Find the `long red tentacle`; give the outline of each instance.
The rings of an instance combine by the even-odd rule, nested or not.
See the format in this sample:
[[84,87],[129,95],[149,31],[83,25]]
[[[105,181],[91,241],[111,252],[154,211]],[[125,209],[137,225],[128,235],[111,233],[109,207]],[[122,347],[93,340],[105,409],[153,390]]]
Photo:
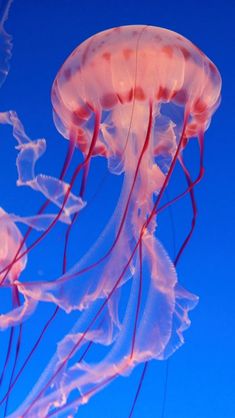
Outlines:
[[[194,188],[195,182],[192,181],[191,176],[183,160],[183,156],[179,157],[179,161],[181,165],[185,175],[188,186],[192,207],[193,212],[193,216],[190,230],[188,234],[180,248],[174,262],[175,266],[176,266],[180,258],[188,243],[191,238],[196,225],[197,209],[195,197],[194,192]],[[201,133],[199,137],[200,157],[200,168],[198,178],[200,181],[204,173],[203,161],[204,153],[203,135]]]
[[140,392],[143,384],[147,369],[148,365],[148,362],[145,362],[144,365],[143,370],[140,377],[138,386],[134,399],[130,412],[128,418],[132,418],[137,401],[139,397]]
[[[12,380],[13,380],[16,367],[19,356],[21,343],[22,337],[22,328],[23,330],[22,324],[20,324],[19,329],[18,337],[16,347],[15,356],[11,374],[7,392],[9,392],[10,386],[11,388]],[[13,306],[15,307],[19,307],[20,305],[19,293],[17,287],[13,287],[12,294],[13,292]],[[4,418],[7,414],[8,405],[9,399],[9,394],[6,398],[6,400],[4,412]],[[11,345],[9,348],[11,353],[12,348]]]

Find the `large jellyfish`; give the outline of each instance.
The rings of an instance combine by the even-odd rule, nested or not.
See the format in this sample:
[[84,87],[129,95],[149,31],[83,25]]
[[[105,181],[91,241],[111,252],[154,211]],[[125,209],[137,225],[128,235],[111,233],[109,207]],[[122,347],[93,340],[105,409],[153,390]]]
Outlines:
[[[155,359],[165,360],[184,343],[183,331],[191,324],[187,313],[197,305],[198,298],[179,285],[175,266],[192,234],[196,217],[196,206],[193,188],[203,176],[203,136],[220,101],[221,78],[216,67],[195,45],[177,33],[157,27],[140,25],[119,27],[96,34],[75,49],[58,72],[53,85],[51,95],[55,125],[62,136],[69,140],[68,153],[59,179],[35,174],[35,163],[45,149],[45,140],[30,141],[15,112],[1,113],[1,122],[12,125],[19,152],[17,159],[18,185],[26,185],[44,194],[47,200],[35,216],[21,217],[1,211],[0,223],[6,222],[1,230],[15,246],[1,264],[0,278],[2,286],[10,288],[18,295],[18,305],[0,316],[0,328],[20,326],[36,311],[39,301],[55,304],[55,315],[60,308],[68,314],[78,310],[78,319],[71,330],[58,344],[54,355],[27,397],[9,417],[13,418],[75,416],[80,405],[87,403],[90,398],[120,375],[128,375],[136,365]],[[42,281],[20,280],[20,271],[26,266],[26,257],[59,220],[68,224],[67,237],[81,210],[86,210],[84,199],[90,164],[97,155],[107,159],[108,170],[114,175],[122,175],[123,180],[121,193],[114,213],[98,239],[91,248],[70,270],[66,272],[66,247],[64,254],[64,267],[62,276]],[[193,214],[192,226],[175,259],[171,260],[157,237],[158,233],[157,222],[158,214],[186,194],[190,194]],[[187,188],[167,203],[162,202],[176,164],[181,167],[186,178]],[[193,179],[185,163],[184,151],[191,138],[198,139],[200,158],[199,176]],[[83,162],[78,165],[69,184],[63,180],[76,148],[83,152]],[[13,375],[7,392],[2,401],[7,399],[36,347],[37,342],[18,374]],[[32,228],[42,232],[34,243],[26,247],[25,243]],[[22,237],[14,225],[17,221],[28,225],[26,236]],[[50,201],[58,206],[59,212],[52,214],[43,212]],[[72,194],[74,182],[81,173],[80,195]],[[11,238],[12,232],[17,236],[18,246]],[[89,353],[97,347],[95,359]]]

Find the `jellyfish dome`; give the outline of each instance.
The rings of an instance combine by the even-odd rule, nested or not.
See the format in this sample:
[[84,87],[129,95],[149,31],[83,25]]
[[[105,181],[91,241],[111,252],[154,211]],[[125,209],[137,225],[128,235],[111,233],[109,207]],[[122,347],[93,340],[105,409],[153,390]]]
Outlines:
[[[183,333],[190,325],[188,312],[196,306],[199,298],[178,284],[176,265],[193,232],[196,216],[194,188],[203,175],[203,136],[220,101],[221,78],[217,69],[207,56],[188,40],[173,31],[151,26],[138,25],[113,28],[94,35],[76,48],[61,67],[54,81],[51,95],[55,125],[64,138],[68,139],[70,149],[78,148],[83,153],[83,163],[79,165],[69,186],[63,194],[61,210],[66,207],[76,177],[82,169],[88,171],[93,158],[99,156],[107,159],[108,170],[115,175],[123,175],[122,189],[114,213],[98,239],[87,253],[69,270],[53,281],[16,281],[18,290],[26,300],[37,302],[49,302],[68,313],[77,310],[80,316],[72,329],[59,343],[53,357],[30,394],[10,417],[75,416],[78,407],[120,375],[128,375],[136,365],[155,359],[166,359],[185,342]],[[187,193],[191,198],[193,218],[192,227],[178,253],[176,259],[172,261],[158,238],[157,218],[160,212]],[[188,188],[166,204],[162,200],[177,163],[182,168]],[[200,164],[198,177],[194,181],[184,162],[184,151],[191,138],[199,140]],[[88,351],[98,345],[103,347],[102,355],[94,360]],[[78,396],[72,401],[67,400],[74,389],[78,391]],[[85,180],[79,197],[83,198],[85,191]]]
[[[103,114],[103,120],[99,128],[99,135],[92,151],[92,155],[104,155],[110,160],[110,168],[115,171],[115,164],[113,160],[123,160],[117,163],[117,170],[124,170],[124,160],[129,160],[128,152],[124,152],[127,142],[134,143],[134,147],[140,147],[143,142],[139,139],[145,131],[148,124],[150,103],[153,112],[152,133],[155,133],[151,151],[154,156],[158,155],[158,148],[160,140],[156,127],[157,121],[161,114],[161,105],[166,103],[180,106],[185,108],[190,117],[184,133],[186,137],[192,136],[208,127],[212,115],[219,103],[221,81],[219,73],[213,63],[195,46],[191,42],[179,35],[169,30],[148,26],[126,26],[107,30],[91,37],[76,48],[61,68],[55,80],[52,91],[52,101],[54,112],[55,124],[64,137],[75,140],[82,151],[88,150],[91,140],[91,120],[95,112]],[[174,139],[164,147],[174,147]]]

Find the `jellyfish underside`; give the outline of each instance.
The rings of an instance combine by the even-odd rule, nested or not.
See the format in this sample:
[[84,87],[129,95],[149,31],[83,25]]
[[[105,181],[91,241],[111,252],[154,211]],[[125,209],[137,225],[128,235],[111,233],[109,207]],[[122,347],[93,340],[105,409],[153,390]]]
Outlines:
[[[39,301],[50,302],[69,313],[74,310],[80,311],[79,319],[70,332],[58,345],[55,353],[30,394],[10,417],[46,416],[62,416],[67,413],[76,414],[77,408],[119,375],[128,375],[137,364],[154,359],[166,359],[184,343],[183,332],[191,324],[187,313],[197,305],[198,298],[179,285],[174,264],[157,238],[157,218],[161,199],[166,189],[175,165],[179,160],[183,168],[183,151],[191,137],[198,138],[201,146],[204,131],[208,128],[211,117],[219,104],[220,78],[216,67],[202,52],[187,40],[176,33],[160,28],[145,26],[128,26],[105,31],[92,37],[76,48],[59,71],[52,88],[52,100],[54,119],[57,129],[75,147],[79,148],[84,156],[84,164],[78,171],[87,166],[94,157],[101,156],[107,159],[109,170],[115,175],[123,175],[122,190],[114,213],[95,244],[74,267],[55,280],[37,282],[33,281],[21,282],[17,275],[14,284],[25,299],[17,318],[17,311],[12,321],[12,312],[0,316],[0,327],[4,320],[8,327],[19,324],[32,314]],[[83,199],[72,194],[71,187],[64,180],[35,176],[33,168],[40,155],[38,141],[31,141],[27,136],[27,145],[20,148],[20,153],[28,151],[27,158],[31,160],[30,174],[26,171],[25,158],[18,158],[18,174],[24,183],[41,192],[60,208],[60,220],[69,223],[73,214],[86,209]],[[47,231],[48,225],[57,215],[40,215],[21,219],[31,227]],[[18,125],[16,140],[22,142],[22,132],[16,115],[10,112],[0,115],[3,122]],[[100,359],[94,362],[89,354],[90,344],[103,346]],[[79,390],[79,395],[73,402],[68,402],[69,395],[75,390]],[[22,221],[19,217],[12,216],[12,222]],[[25,305],[33,307],[24,315]],[[60,194],[55,198],[53,192],[59,188]],[[122,297],[124,292],[129,292],[128,300]],[[102,255],[97,258],[97,248]]]

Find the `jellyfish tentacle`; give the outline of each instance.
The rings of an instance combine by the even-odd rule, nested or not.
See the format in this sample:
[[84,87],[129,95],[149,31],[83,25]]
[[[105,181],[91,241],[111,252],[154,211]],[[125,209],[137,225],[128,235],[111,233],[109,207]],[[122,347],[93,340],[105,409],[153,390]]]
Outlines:
[[[1,374],[0,384],[1,386],[1,383],[4,378],[10,358],[13,346],[13,340],[15,332],[14,322],[12,325],[11,323],[10,333],[5,360]],[[18,341],[17,341],[14,360],[10,377],[9,386],[10,387],[11,382],[14,376],[14,374],[17,363],[19,353],[20,345],[22,330],[22,324],[20,321],[19,328]],[[12,302],[13,310],[19,308],[20,306],[19,293],[17,287],[13,285],[12,290],[11,288],[12,298]],[[1,315],[4,321],[9,323],[9,314],[5,314],[7,315]],[[4,417],[5,417],[7,413],[8,403],[8,398],[6,398],[6,401],[4,411]],[[19,232],[15,229],[13,229],[14,232]],[[9,224],[9,220],[8,218],[8,222]],[[8,226],[8,230],[9,232],[9,228]]]
[[11,327],[10,330],[10,334],[7,346],[8,347],[7,350],[6,355],[3,366],[1,373],[0,380],[0,385],[1,387],[4,378],[6,369],[10,358],[11,349],[12,345],[12,343],[14,336],[14,327]]
[[[21,323],[20,322],[18,336],[16,345],[14,361],[13,362],[12,370],[10,376],[9,384],[8,385],[8,392],[12,383],[18,360],[20,351],[21,342],[22,338],[22,334],[23,324]],[[20,306],[19,293],[17,287],[13,287],[12,294],[13,292],[13,305]],[[6,417],[8,408],[9,398],[9,394],[6,398],[5,406],[4,411],[4,418]],[[11,346],[10,348],[10,353],[11,351]]]
[[[194,191],[195,180],[194,183],[191,178],[190,174],[185,164],[182,156],[179,156],[179,161],[181,165],[186,178],[187,183],[191,201],[193,216],[190,230],[179,250],[174,262],[175,266],[177,264],[183,252],[191,238],[196,225],[197,209]],[[204,175],[203,160],[203,153],[204,149],[203,144],[203,140],[202,136],[199,137],[200,157],[200,163],[199,174],[198,178],[200,181],[203,175]]]
[[57,313],[59,308],[57,307],[56,307],[53,313],[53,314],[46,323],[43,328],[37,340],[32,349],[26,358],[19,370],[9,386],[8,390],[7,391],[0,401],[0,406],[1,406],[11,392],[25,368],[34,352],[37,348],[45,333],[49,326],[53,320]]
[[148,365],[149,364],[148,361],[144,363],[144,365],[143,370],[140,377],[138,387],[136,391],[132,406],[129,414],[128,418],[132,418],[137,401],[143,384],[145,377]]
[[195,228],[197,215],[198,214],[196,202],[195,198],[194,189],[195,188],[191,187],[192,182],[191,177],[187,168],[186,167],[182,158],[180,158],[179,161],[185,175],[188,186],[191,190],[189,192],[192,206],[193,216],[191,223],[191,227],[189,232],[182,245],[174,261],[175,265],[177,264],[190,239],[191,239],[193,232]]

